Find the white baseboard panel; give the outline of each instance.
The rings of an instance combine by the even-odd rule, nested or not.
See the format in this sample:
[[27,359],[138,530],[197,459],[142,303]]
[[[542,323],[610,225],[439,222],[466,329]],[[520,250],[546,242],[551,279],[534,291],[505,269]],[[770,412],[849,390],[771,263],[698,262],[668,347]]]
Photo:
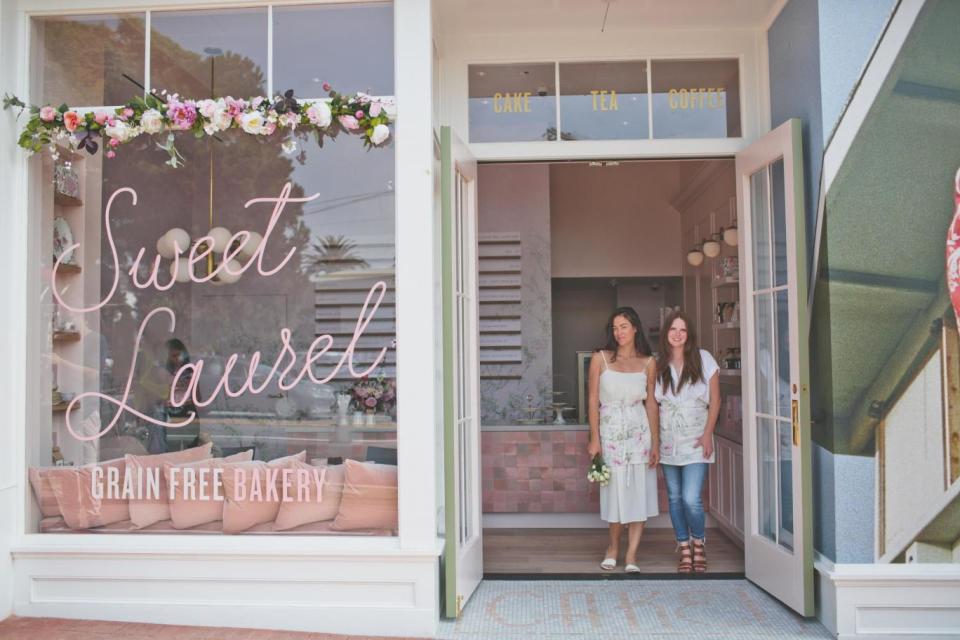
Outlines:
[[960,638],[960,564],[889,564],[835,565],[821,558],[816,563],[818,595],[818,616],[823,624],[840,638]]
[[15,559],[15,614],[21,616],[90,619],[220,627],[253,628],[345,634],[433,637],[439,620],[439,558],[426,556],[404,557],[236,557],[226,556],[203,558],[165,553],[152,556],[63,554],[59,553],[19,553]]
[[10,553],[13,537],[13,523],[16,519],[10,516],[15,513],[15,502],[14,498],[17,486],[13,485],[0,488],[0,514],[4,514],[0,519],[0,621],[13,613],[14,587],[12,557]]
[[[482,517],[482,527],[488,528],[606,528],[609,524],[602,520],[598,513],[484,513]],[[668,513],[662,513],[647,520],[647,527],[664,528],[672,526]],[[714,527],[718,523],[707,513],[706,527]]]

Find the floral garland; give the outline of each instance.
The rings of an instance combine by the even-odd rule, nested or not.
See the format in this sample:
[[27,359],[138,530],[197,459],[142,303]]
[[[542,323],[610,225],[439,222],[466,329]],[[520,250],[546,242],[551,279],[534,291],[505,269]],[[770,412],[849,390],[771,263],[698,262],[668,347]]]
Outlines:
[[[35,153],[48,145],[56,157],[56,144],[66,142],[73,149],[96,154],[100,147],[97,138],[103,138],[107,158],[114,158],[120,146],[143,134],[152,135],[168,132],[164,143],[157,142],[157,147],[169,153],[167,164],[175,168],[183,164],[183,158],[174,146],[174,132],[189,131],[197,138],[216,135],[230,129],[238,129],[248,134],[266,136],[286,130],[290,136],[281,144],[286,154],[296,151],[295,134],[314,134],[321,147],[325,138],[335,138],[339,132],[362,135],[366,148],[382,146],[392,136],[389,125],[393,120],[393,103],[361,93],[346,96],[333,90],[324,82],[323,89],[329,93],[329,99],[299,102],[291,89],[271,100],[261,96],[238,100],[230,96],[214,99],[187,100],[174,93],[149,93],[113,110],[105,109],[82,112],[65,105],[29,106],[30,117],[19,136],[18,146]],[[4,95],[3,109],[19,108],[21,113],[29,107],[15,96]]]

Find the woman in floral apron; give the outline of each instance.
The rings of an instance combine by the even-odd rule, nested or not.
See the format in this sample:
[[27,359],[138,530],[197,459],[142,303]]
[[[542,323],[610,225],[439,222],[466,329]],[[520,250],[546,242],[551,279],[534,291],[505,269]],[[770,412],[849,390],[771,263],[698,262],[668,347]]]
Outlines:
[[670,514],[680,553],[678,573],[706,572],[705,535],[705,515],[701,497],[709,463],[714,462],[713,432],[720,412],[719,367],[709,351],[699,349],[694,328],[685,314],[678,311],[668,315],[661,332],[657,365],[656,399],[659,404],[660,428],[660,459],[668,492]]
[[646,519],[658,514],[656,466],[658,454],[657,406],[652,394],[656,378],[656,365],[636,311],[629,307],[621,307],[614,312],[607,323],[607,344],[593,355],[590,366],[588,409],[590,432],[589,455],[593,457],[602,452],[603,459],[611,472],[610,483],[600,488],[601,517],[609,523],[609,545],[600,567],[606,571],[616,568],[620,538],[624,527],[628,524],[628,546],[625,558],[625,572],[639,573],[636,556]]

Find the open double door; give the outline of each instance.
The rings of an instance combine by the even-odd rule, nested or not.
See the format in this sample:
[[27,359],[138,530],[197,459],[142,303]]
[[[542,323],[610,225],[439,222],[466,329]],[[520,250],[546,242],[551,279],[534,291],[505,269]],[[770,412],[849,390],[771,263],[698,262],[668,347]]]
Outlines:
[[[806,227],[800,120],[790,120],[736,155],[738,224],[741,234],[741,277],[744,423],[745,569],[747,578],[801,614],[813,615],[812,487],[811,466]],[[481,516],[477,248],[477,166],[467,147],[446,127],[441,128],[441,171],[443,275],[445,537],[444,572],[444,616],[457,618],[483,576]]]

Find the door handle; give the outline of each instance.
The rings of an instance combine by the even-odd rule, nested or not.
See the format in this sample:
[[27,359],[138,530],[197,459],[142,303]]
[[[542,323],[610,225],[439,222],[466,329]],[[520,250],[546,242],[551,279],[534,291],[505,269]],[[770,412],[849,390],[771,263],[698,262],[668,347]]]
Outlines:
[[800,433],[799,422],[799,404],[798,399],[794,398],[792,401],[792,432],[793,446],[798,447],[800,438],[799,437]]

